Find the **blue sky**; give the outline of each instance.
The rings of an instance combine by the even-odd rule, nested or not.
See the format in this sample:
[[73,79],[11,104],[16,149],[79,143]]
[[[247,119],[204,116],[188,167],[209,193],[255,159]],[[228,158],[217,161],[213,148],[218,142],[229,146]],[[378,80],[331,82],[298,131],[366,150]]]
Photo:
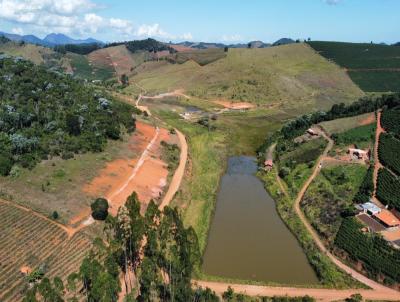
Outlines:
[[130,40],[151,37],[166,41],[179,41],[186,40],[226,42],[224,43],[245,42],[252,40],[262,40],[266,42],[272,42],[282,37],[301,38],[310,38],[314,40],[327,40],[365,42],[371,41],[392,43],[400,41],[400,0],[394,0],[238,0],[208,0],[194,1],[174,0],[162,1],[154,0],[150,1],[124,0],[115,1],[107,0],[0,0],[0,30],[10,32],[26,34],[32,33],[41,37],[52,32],[61,32],[76,37],[92,37],[107,41]]

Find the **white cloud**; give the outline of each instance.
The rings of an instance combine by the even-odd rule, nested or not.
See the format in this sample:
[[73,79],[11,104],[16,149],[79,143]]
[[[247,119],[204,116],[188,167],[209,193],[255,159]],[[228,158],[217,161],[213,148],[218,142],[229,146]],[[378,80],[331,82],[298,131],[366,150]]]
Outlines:
[[190,33],[186,33],[181,36],[171,34],[163,30],[158,23],[149,25],[145,24],[135,28],[132,22],[128,20],[116,18],[104,18],[95,13],[95,9],[101,8],[91,0],[0,0],[0,19],[2,19],[21,26],[16,26],[15,30],[21,31],[24,27],[28,28],[31,34],[33,29],[34,31],[46,34],[52,32],[57,32],[82,36],[101,33],[110,33],[122,36],[126,39],[149,37],[153,37],[163,39],[184,39],[189,40],[194,39]]
[[20,35],[23,35],[24,33],[23,29],[20,27],[15,27],[17,28],[12,28],[12,33]]
[[223,35],[221,39],[222,41],[227,42],[237,42],[242,40],[242,36],[238,34],[233,34],[235,35]]

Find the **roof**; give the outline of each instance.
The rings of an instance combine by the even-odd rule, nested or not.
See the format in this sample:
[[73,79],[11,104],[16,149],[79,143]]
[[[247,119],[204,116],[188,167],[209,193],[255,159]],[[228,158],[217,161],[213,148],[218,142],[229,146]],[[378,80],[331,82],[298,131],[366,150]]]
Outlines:
[[359,214],[361,215],[357,215],[356,217],[373,231],[376,232],[384,231],[386,229],[383,225],[366,214]]
[[266,160],[264,164],[267,166],[273,166],[273,161],[271,159],[267,159],[269,160]]
[[381,232],[382,236],[388,241],[400,241],[400,229],[396,229],[392,230],[389,229]]
[[400,225],[400,220],[395,217],[389,210],[385,209],[383,209],[380,213],[373,215],[377,218],[389,226],[395,226]]
[[349,151],[352,152],[356,152],[360,154],[367,154],[368,152],[368,150],[357,149],[353,148],[349,148]]
[[378,206],[371,202],[368,202],[361,205],[361,207],[365,210],[370,211],[372,213],[378,213],[382,210]]

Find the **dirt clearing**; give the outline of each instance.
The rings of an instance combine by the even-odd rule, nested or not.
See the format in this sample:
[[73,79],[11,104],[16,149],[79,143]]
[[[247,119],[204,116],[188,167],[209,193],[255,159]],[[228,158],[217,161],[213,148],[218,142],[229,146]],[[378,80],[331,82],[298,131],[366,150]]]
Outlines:
[[167,179],[168,173],[167,164],[161,160],[161,141],[169,141],[173,139],[166,129],[160,129],[144,123],[137,122],[137,130],[131,138],[132,149],[138,154],[138,149],[140,150],[139,155],[132,158],[121,158],[108,163],[90,183],[84,186],[84,191],[94,197],[104,196],[110,202],[110,213],[115,216],[119,207],[125,203],[127,197],[133,192],[136,192],[144,208],[148,204],[151,199],[158,199],[162,194],[167,183]]
[[255,108],[255,105],[247,102],[235,102],[224,100],[217,100],[212,102],[223,106],[224,108],[236,110],[242,110]]

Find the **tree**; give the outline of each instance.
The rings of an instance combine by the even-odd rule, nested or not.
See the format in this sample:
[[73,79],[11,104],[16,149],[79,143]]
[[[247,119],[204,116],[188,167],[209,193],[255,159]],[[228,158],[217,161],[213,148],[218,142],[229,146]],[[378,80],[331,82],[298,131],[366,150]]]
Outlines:
[[222,294],[222,298],[226,301],[230,301],[234,299],[234,293],[233,289],[229,286],[228,287],[227,291],[226,291]]
[[56,220],[59,218],[59,215],[57,211],[53,211],[52,216],[53,219]]
[[76,115],[69,113],[66,116],[66,124],[68,132],[72,135],[78,136],[81,132],[79,117]]
[[229,49],[228,46],[225,46],[224,48],[224,52],[228,52]]
[[109,209],[108,201],[104,198],[98,198],[91,204],[92,216],[95,220],[104,220],[107,218],[108,214],[108,207]]
[[129,84],[129,79],[127,75],[126,74],[122,74],[120,78],[120,80],[122,84],[123,85],[125,86]]

